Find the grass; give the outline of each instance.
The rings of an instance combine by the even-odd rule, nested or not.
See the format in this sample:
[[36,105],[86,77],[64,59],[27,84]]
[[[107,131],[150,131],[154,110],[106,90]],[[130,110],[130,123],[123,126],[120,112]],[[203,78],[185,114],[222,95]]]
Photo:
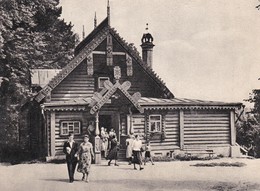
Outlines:
[[223,167],[241,167],[246,166],[246,164],[241,162],[235,162],[231,163],[227,162],[223,162],[217,163],[218,162],[213,162],[211,163],[198,163],[194,165],[190,165],[192,166],[201,167],[214,167],[218,166]]

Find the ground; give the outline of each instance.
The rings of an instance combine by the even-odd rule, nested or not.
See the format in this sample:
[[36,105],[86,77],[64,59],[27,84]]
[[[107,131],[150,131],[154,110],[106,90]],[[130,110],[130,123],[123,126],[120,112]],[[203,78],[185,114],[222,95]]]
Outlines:
[[[81,182],[81,174],[76,172],[75,177],[76,181],[73,183],[68,183],[68,180],[66,164],[59,164],[41,163],[12,165],[0,164],[0,186],[2,191],[26,191],[30,190],[37,191],[67,191],[71,190],[106,191],[128,191],[132,190],[139,191],[147,191],[182,190],[180,191],[196,190],[239,191],[260,190],[260,159],[234,159],[226,158],[207,161],[186,161],[158,162],[152,165],[149,162],[142,171],[136,170],[125,162],[120,162],[118,167],[113,165],[107,166],[106,161],[102,161],[102,165],[92,165],[91,170],[90,183]],[[210,163],[213,162],[241,162],[246,164],[246,166],[240,167],[196,167],[191,165],[199,163]]]

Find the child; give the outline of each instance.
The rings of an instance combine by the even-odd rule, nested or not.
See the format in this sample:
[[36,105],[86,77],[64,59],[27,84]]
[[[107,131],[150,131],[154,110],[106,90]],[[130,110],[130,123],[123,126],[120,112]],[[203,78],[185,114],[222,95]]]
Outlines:
[[144,164],[145,166],[146,162],[149,162],[146,160],[150,159],[150,160],[153,166],[154,164],[151,154],[151,146],[149,141],[148,141],[146,146],[145,147],[145,155]]

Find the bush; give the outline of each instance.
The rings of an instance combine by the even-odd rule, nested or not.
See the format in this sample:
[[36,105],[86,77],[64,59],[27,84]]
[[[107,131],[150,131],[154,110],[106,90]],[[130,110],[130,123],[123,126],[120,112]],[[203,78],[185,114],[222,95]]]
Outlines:
[[0,162],[10,162],[12,164],[18,164],[24,161],[27,161],[32,159],[31,153],[29,151],[25,150],[22,148],[16,145],[10,146],[6,145],[6,146],[1,148],[0,151]]
[[153,159],[153,161],[158,162],[169,162],[175,160],[173,158],[166,156],[154,156]]

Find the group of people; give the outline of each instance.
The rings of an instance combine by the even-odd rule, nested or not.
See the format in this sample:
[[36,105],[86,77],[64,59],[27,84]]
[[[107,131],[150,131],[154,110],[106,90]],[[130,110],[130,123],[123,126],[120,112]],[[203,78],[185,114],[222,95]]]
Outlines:
[[[127,145],[126,154],[126,158],[128,159],[129,165],[134,164],[134,169],[137,170],[136,165],[137,164],[139,164],[139,169],[141,170],[145,169],[143,168],[143,164],[144,162],[144,166],[148,160],[150,160],[153,166],[154,164],[151,154],[151,146],[149,140],[145,146],[144,148],[141,140],[139,135],[132,136],[134,135],[129,135],[127,139],[126,140],[126,147]],[[143,152],[145,152],[145,158],[143,158],[142,153]]]
[[112,145],[111,144],[113,139],[117,138],[116,135],[116,133],[114,129],[112,127],[108,134],[106,127],[105,129],[103,126],[102,128],[101,126],[100,141],[101,139],[101,156],[104,158],[106,158],[108,154],[108,152],[111,148]]
[[[93,146],[91,142],[89,142],[89,135],[84,135],[84,140],[79,146],[74,140],[74,134],[70,132],[68,141],[64,142],[63,151],[66,155],[66,159],[70,183],[74,182],[74,174],[78,163],[77,171],[83,174],[82,179],[84,181],[89,182],[89,177],[91,164],[94,159],[94,155]],[[126,140],[127,149],[126,152],[126,158],[128,158],[130,164],[134,163],[134,169],[137,171],[136,164],[139,164],[140,170],[143,170],[143,162],[144,166],[149,159],[154,166],[151,154],[151,147],[149,141],[144,148],[139,135],[130,135]],[[103,127],[101,130],[101,151],[103,151],[103,155],[108,161],[109,159],[108,166],[112,165],[110,161],[115,160],[114,166],[118,166],[117,159],[118,159],[119,143],[117,139],[115,131],[112,129],[108,135],[106,131]],[[145,157],[143,160],[142,154],[145,150]]]

